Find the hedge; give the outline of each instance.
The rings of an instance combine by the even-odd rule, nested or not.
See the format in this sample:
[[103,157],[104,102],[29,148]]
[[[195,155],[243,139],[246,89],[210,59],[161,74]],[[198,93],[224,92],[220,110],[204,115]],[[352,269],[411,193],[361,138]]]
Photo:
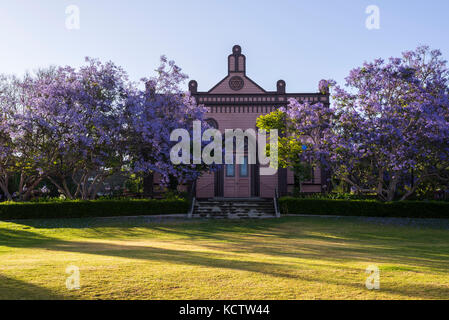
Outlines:
[[322,199],[306,199],[287,197],[279,199],[279,203],[282,214],[328,215],[351,216],[388,217],[426,218],[449,218],[449,202],[425,201],[413,201],[383,202],[372,200],[344,200]]
[[189,209],[188,201],[184,200],[97,200],[93,201],[72,201],[24,203],[0,203],[0,220],[63,218],[76,218],[99,217],[128,216],[148,215],[169,214],[176,214],[187,213]]

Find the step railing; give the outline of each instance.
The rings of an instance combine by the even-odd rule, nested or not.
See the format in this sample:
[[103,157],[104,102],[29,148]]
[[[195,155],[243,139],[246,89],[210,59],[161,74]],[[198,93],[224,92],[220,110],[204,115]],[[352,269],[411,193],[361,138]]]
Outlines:
[[281,216],[281,215],[279,207],[279,203],[278,201],[279,197],[278,188],[275,188],[275,195],[273,200],[274,202],[274,206],[277,219],[278,218],[282,217]]
[[192,184],[191,191],[190,189],[189,197],[191,202],[191,206],[189,211],[188,214],[188,219],[193,218],[193,216],[195,208],[196,199],[195,195],[196,187],[196,179]]
[[188,216],[189,219],[193,218],[193,216],[195,208],[196,199],[194,196],[191,201],[191,207],[189,211]]
[[202,193],[200,192],[206,189],[210,189],[212,188],[213,190],[215,183],[215,181],[213,181],[205,185],[198,187],[197,193]]

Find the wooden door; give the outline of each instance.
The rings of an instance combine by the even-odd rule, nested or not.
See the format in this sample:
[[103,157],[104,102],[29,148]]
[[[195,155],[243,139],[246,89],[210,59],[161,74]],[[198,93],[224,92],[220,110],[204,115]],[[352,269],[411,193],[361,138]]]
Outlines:
[[251,176],[250,167],[248,163],[248,155],[236,155],[236,157],[240,157],[242,164],[235,164],[225,165],[224,184],[224,197],[229,198],[249,198],[251,195]]

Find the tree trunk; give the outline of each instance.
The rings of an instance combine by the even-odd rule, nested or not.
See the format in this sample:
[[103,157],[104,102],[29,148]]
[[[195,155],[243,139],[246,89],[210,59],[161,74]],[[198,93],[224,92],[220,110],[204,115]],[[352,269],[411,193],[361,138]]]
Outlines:
[[30,198],[32,193],[38,185],[43,179],[43,177],[39,177],[41,178],[37,178],[27,190],[25,193],[22,197],[22,198],[24,201],[28,201]]
[[387,201],[393,201],[396,193],[398,180],[397,178],[392,178],[390,182],[389,187],[387,191]]
[[55,186],[59,189],[57,190],[61,192],[66,196],[67,199],[74,200],[74,198],[70,192],[67,186],[66,179],[64,178],[62,178],[63,184],[62,186],[56,182],[53,178],[49,177],[48,178],[53,184]]
[[400,200],[401,201],[407,200],[408,198],[414,194],[416,190],[419,185],[421,180],[419,179],[417,179],[416,182],[413,182],[412,185],[411,189],[404,194]]
[[66,193],[66,197],[72,200],[75,198],[73,197],[67,184],[66,178],[63,178],[63,182],[64,192]]
[[13,199],[10,193],[9,194],[8,186],[7,182],[6,184],[4,183],[0,183],[0,187],[3,192],[5,196],[8,201],[12,201]]
[[102,184],[106,178],[107,177],[101,176],[97,179],[96,177],[93,182],[96,185],[92,184],[92,187],[91,185],[92,190],[90,190],[90,194],[89,196],[90,200],[95,200],[95,199],[97,196],[97,194]]

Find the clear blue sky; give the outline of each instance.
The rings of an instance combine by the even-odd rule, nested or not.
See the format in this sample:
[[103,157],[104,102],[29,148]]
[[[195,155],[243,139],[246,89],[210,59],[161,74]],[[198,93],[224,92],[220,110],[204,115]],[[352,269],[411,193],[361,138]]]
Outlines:
[[[198,81],[200,91],[208,90],[226,74],[226,58],[234,44],[240,44],[247,59],[247,74],[267,90],[275,90],[276,80],[285,79],[288,91],[303,92],[316,91],[318,81],[323,78],[333,78],[340,82],[345,78],[350,69],[376,57],[398,56],[402,51],[424,44],[441,49],[446,59],[449,54],[449,0],[372,0],[368,1],[360,0],[277,0],[206,0],[202,1],[192,0],[94,0],[0,0],[0,73],[11,73],[22,74],[26,71],[53,64],[79,66],[87,56],[113,61],[126,69],[134,81],[152,74],[158,63],[159,55],[164,54],[176,61],[191,78]],[[68,5],[77,5],[80,9],[80,30],[67,30],[65,26],[66,15],[65,10]],[[369,30],[364,26],[367,15],[364,11],[368,5],[377,5],[380,10],[380,30]]]

